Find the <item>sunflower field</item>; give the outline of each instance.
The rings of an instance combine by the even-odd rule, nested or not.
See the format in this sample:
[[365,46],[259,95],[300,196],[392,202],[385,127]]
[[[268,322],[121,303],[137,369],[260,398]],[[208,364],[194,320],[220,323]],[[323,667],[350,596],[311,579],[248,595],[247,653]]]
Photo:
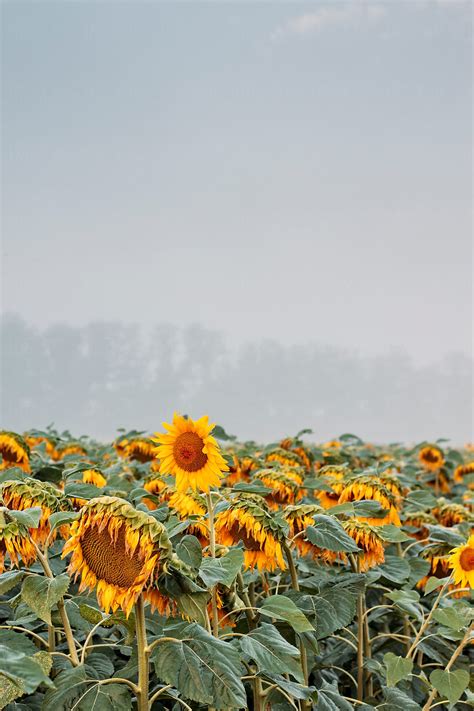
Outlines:
[[408,445],[372,445],[349,433],[327,443],[312,443],[309,429],[275,443],[240,442],[204,417],[197,420],[176,414],[157,434],[120,430],[116,440],[107,444],[50,429],[0,433],[0,710],[140,711],[222,709],[325,711],[419,711],[472,708],[474,697],[469,664],[474,636],[472,593],[474,582],[474,444],[455,449],[445,440]]

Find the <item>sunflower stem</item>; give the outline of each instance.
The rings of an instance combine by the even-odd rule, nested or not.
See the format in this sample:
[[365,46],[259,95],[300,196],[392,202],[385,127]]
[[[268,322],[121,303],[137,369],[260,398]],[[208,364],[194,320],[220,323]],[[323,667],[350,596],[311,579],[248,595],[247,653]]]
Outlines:
[[[288,546],[285,541],[282,546],[287,560],[290,574],[292,590],[299,591],[299,584],[297,572],[291,549]],[[299,637],[299,646],[301,663],[304,681],[304,685],[308,687],[309,685],[309,676],[307,655],[303,640]],[[302,701],[301,706],[304,711],[311,708],[311,704],[306,701]]]
[[[57,603],[58,611],[59,611],[65,634],[68,646],[70,658],[74,666],[78,666],[80,663],[71,627],[65,606],[63,597],[61,597]],[[46,576],[50,579],[54,579],[54,576],[50,567],[47,556],[43,554],[39,548],[33,540],[30,540],[35,548],[37,555]]]
[[[210,491],[208,491],[206,495],[209,520],[209,533],[210,551],[212,559],[216,557],[216,544],[215,537],[214,514],[214,508]],[[213,586],[211,590],[212,627],[213,635],[218,638],[219,635],[219,628],[217,604],[217,586]]]
[[[357,661],[357,700],[362,701],[364,697],[364,643],[365,639],[364,628],[364,618],[365,596],[363,591],[360,591],[358,597],[357,604],[358,630]],[[361,573],[360,566],[360,558],[358,558],[356,562],[356,567],[357,573]]]
[[410,659],[423,635],[430,623],[434,613],[440,603],[444,593],[448,586],[452,581],[452,577],[451,575],[444,584],[441,589],[428,615],[418,631],[412,644],[410,648],[407,653],[407,659]]
[[149,711],[149,703],[148,699],[149,689],[149,652],[147,644],[146,627],[143,596],[141,594],[137,600],[135,606],[136,633],[137,643],[138,669],[138,691],[137,695],[138,707],[138,711]]
[[[471,633],[474,628],[474,623],[471,623],[467,629],[465,634],[463,638],[451,657],[446,666],[445,671],[449,672],[451,668],[459,656],[462,652],[464,648],[469,642],[471,638]],[[433,700],[437,697],[437,691],[434,687],[426,703],[423,707],[423,711],[427,711],[431,708]]]

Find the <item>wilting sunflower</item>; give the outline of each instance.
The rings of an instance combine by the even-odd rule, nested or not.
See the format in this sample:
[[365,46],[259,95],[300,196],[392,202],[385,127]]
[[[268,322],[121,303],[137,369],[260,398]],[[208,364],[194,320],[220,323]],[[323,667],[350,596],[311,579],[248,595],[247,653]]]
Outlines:
[[[155,496],[160,498],[160,502],[164,502],[168,501],[173,492],[173,490],[165,481],[163,477],[159,476],[154,476],[143,483],[143,488]],[[152,499],[148,498],[143,498],[143,503],[151,510],[156,510],[159,504]]]
[[435,577],[439,579],[443,578],[449,575],[449,564],[448,560],[449,550],[450,550],[448,545],[444,543],[436,543],[434,544],[430,544],[419,553],[420,558],[429,562],[430,564],[430,569],[427,574],[416,583],[416,587],[423,590],[430,577]]
[[128,438],[125,436],[120,436],[114,441],[114,446],[115,450],[119,456],[123,458],[127,456],[127,452]]
[[223,475],[229,468],[221,454],[218,443],[211,434],[215,425],[208,422],[208,416],[204,416],[198,420],[186,419],[175,412],[173,419],[173,424],[163,423],[164,428],[168,430],[167,434],[157,433],[154,439],[158,444],[156,448],[156,455],[160,460],[160,473],[165,474],[171,474],[176,476],[176,490],[185,491],[189,488],[206,492],[213,486],[218,486]]
[[411,513],[406,514],[404,520],[404,526],[414,529],[419,529],[417,530],[408,530],[407,534],[420,541],[429,538],[429,532],[428,525],[437,525],[437,519],[432,514],[421,511],[416,511]]
[[400,497],[396,497],[380,480],[377,476],[360,476],[348,482],[341,493],[339,503],[364,500],[370,500],[377,501],[388,513],[385,518],[375,517],[357,517],[361,520],[372,525],[382,525],[391,523],[398,526],[401,524],[397,508],[401,502]]
[[125,449],[125,454],[130,460],[142,463],[153,461],[155,457],[155,445],[151,439],[140,437],[129,439]]
[[30,473],[30,464],[29,462],[30,450],[28,445],[24,438],[18,434],[6,431],[0,431],[0,470],[15,467],[19,467],[24,471]]
[[91,468],[83,471],[82,479],[84,483],[92,484],[98,488],[102,488],[106,486],[107,480],[99,470]]
[[328,465],[321,468],[318,473],[323,482],[331,487],[331,491],[321,490],[316,493],[316,495],[324,509],[332,508],[338,504],[340,495],[344,488],[343,480],[349,469],[344,465]]
[[446,527],[451,527],[460,523],[467,521],[474,525],[474,517],[463,505],[450,502],[445,502],[445,500],[441,499],[438,506],[431,511],[440,524]]
[[306,466],[304,460],[294,451],[281,448],[277,448],[268,453],[265,457],[266,462],[270,463],[272,462],[276,462],[286,467],[297,467]]
[[23,481],[14,480],[3,482],[0,486],[0,496],[8,509],[21,511],[34,507],[41,507],[42,513],[38,528],[30,529],[31,538],[36,543],[43,544],[49,536],[51,542],[55,540],[58,529],[61,537],[67,537],[69,529],[69,525],[62,526],[51,532],[49,521],[50,514],[61,511],[73,511],[72,502],[55,487],[48,483],[29,478]]
[[69,456],[75,455],[82,456],[86,456],[87,454],[85,447],[80,444],[75,442],[71,442],[63,446],[58,447],[53,453],[52,457],[55,461],[59,461]]
[[216,538],[219,543],[225,546],[233,546],[243,542],[244,550],[244,562],[245,568],[273,571],[278,568],[282,570],[286,568],[282,550],[282,543],[285,537],[283,529],[279,524],[274,514],[270,513],[263,500],[253,496],[244,494],[237,500],[232,501],[227,509],[217,514],[215,524]]
[[300,441],[296,442],[293,438],[287,437],[280,442],[280,448],[284,450],[290,450],[294,452],[300,459],[301,463],[307,470],[311,470],[312,463],[314,458],[311,451],[306,446],[302,445]]
[[238,456],[235,452],[232,456],[232,463],[229,467],[229,473],[225,478],[224,482],[226,486],[231,487],[240,482],[248,482],[250,479],[250,472],[259,466],[258,462],[251,457],[247,456]]
[[284,518],[289,527],[289,540],[293,539],[293,545],[301,556],[310,555],[315,559],[321,558],[327,562],[332,562],[338,555],[330,551],[321,549],[308,541],[303,534],[308,526],[314,526],[314,515],[320,513],[324,510],[316,504],[296,504],[298,505],[284,507]]
[[457,466],[454,472],[454,481],[457,483],[464,483],[464,477],[474,473],[474,460],[465,464]]
[[107,614],[110,610],[114,612],[120,607],[128,616],[140,594],[144,589],[157,568],[165,569],[172,554],[172,548],[164,526],[153,517],[132,507],[127,501],[115,497],[103,496],[91,500],[82,508],[80,517],[72,524],[70,537],[64,547],[62,557],[72,552],[68,572],[76,578],[81,576],[80,592],[96,588],[98,602]]
[[355,542],[363,552],[358,558],[361,572],[366,572],[368,569],[384,562],[385,558],[384,553],[383,541],[376,529],[368,524],[356,519],[349,519],[343,522],[343,526],[346,532]]
[[449,567],[453,572],[453,577],[456,584],[465,587],[474,588],[474,534],[472,534],[466,544],[457,547],[451,550],[451,554],[448,560]]
[[53,440],[45,436],[41,435],[36,435],[28,433],[25,433],[24,438],[28,445],[30,450],[40,446],[44,443],[46,452],[50,458],[53,458],[53,454],[55,450],[55,444]]
[[204,519],[207,513],[206,504],[205,499],[196,492],[190,492],[186,493],[180,492],[175,492],[170,498],[168,503],[171,510],[176,512],[178,516],[181,520],[186,520],[193,516],[197,519],[191,523],[187,529],[188,534],[196,536],[202,545],[207,545],[209,537],[209,531]]
[[255,474],[254,478],[259,480],[268,488],[273,492],[264,498],[270,508],[276,510],[281,506],[294,504],[294,502],[302,497],[303,489],[302,491],[303,477],[295,469],[288,468],[284,470],[276,469],[262,469]]
[[30,565],[36,558],[36,551],[29,537],[29,531],[27,527],[17,521],[11,514],[9,509],[5,507],[0,507],[0,574],[4,572],[5,566],[5,558],[7,554],[14,566],[19,566],[19,559],[21,559],[26,566]]
[[441,449],[434,445],[429,445],[421,448],[418,454],[418,458],[423,467],[428,470],[434,472],[440,469],[444,463],[444,455]]

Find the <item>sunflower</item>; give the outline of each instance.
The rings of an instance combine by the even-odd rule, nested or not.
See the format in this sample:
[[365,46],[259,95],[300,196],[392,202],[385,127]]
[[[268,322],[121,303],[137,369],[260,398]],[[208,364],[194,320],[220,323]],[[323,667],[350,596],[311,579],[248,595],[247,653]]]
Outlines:
[[349,519],[342,524],[346,532],[355,542],[363,552],[358,556],[360,571],[365,572],[370,568],[382,563],[385,561],[383,542],[376,529],[366,523],[356,519]]
[[127,501],[116,497],[103,496],[91,500],[82,508],[80,517],[71,526],[70,537],[64,546],[62,557],[72,553],[68,571],[70,575],[81,578],[80,591],[96,588],[97,600],[106,613],[121,608],[128,617],[136,601],[157,568],[164,569],[172,555],[172,548],[164,526],[153,517],[132,507]]
[[186,419],[175,412],[173,419],[173,424],[163,423],[164,428],[168,430],[167,434],[157,433],[154,439],[158,444],[156,448],[156,454],[160,461],[160,473],[176,475],[176,487],[178,491],[185,491],[189,488],[206,492],[213,486],[218,486],[223,475],[222,472],[230,470],[220,452],[219,445],[211,434],[215,425],[208,422],[208,416],[203,416],[198,420]]
[[466,544],[457,547],[451,550],[451,554],[448,560],[448,566],[453,570],[453,577],[456,584],[465,587],[474,588],[474,534],[472,534]]
[[30,450],[40,446],[44,443],[45,445],[45,450],[51,459],[52,458],[55,450],[55,445],[53,441],[47,437],[42,435],[37,435],[25,433],[24,438],[30,449]]
[[[143,485],[144,489],[160,499],[163,502],[168,501],[173,491],[166,483],[163,477],[155,476],[146,481]],[[143,503],[151,510],[155,510],[158,508],[158,504],[153,499],[147,498],[143,498]]]
[[265,459],[267,463],[276,462],[286,467],[297,467],[306,466],[304,460],[299,454],[294,451],[287,450],[282,448],[278,448],[273,450],[266,455]]
[[287,506],[284,511],[284,518],[289,527],[289,539],[293,539],[293,545],[301,556],[310,555],[315,559],[321,558],[327,562],[332,562],[337,556],[337,554],[327,550],[319,548],[310,542],[302,535],[308,526],[314,526],[314,515],[320,513],[324,510],[316,504],[300,504],[292,506]]
[[5,566],[5,557],[8,555],[13,565],[18,566],[20,558],[26,566],[30,565],[36,558],[36,551],[29,537],[29,531],[27,527],[15,520],[7,507],[0,507],[0,574],[4,572]]
[[[8,509],[21,511],[34,507],[41,507],[42,513],[38,528],[30,529],[31,538],[36,543],[43,544],[49,536],[53,542],[57,534],[57,530],[51,531],[49,523],[49,518],[52,513],[73,510],[72,502],[55,487],[47,482],[30,479],[23,481],[16,480],[3,482],[0,486],[0,495]],[[63,538],[68,535],[69,525],[59,526],[59,533]]]
[[198,517],[197,520],[192,522],[187,529],[188,533],[197,537],[203,546],[208,544],[209,535],[208,528],[204,520],[207,511],[205,499],[196,492],[190,492],[186,493],[180,492],[176,492],[169,498],[169,506],[171,510],[175,511],[181,520],[186,520],[190,517]]
[[277,568],[284,570],[286,566],[283,558],[282,545],[284,541],[284,531],[261,499],[253,496],[244,494],[237,500],[231,502],[228,508],[216,515],[215,526],[216,538],[219,543],[225,546],[233,546],[242,542],[244,547],[244,567],[252,569],[256,567],[259,571],[266,570],[272,572]]
[[358,517],[360,521],[364,521],[372,525],[382,525],[391,523],[400,527],[401,524],[397,508],[401,501],[383,484],[378,477],[370,476],[360,476],[350,481],[344,488],[339,498],[339,503],[364,500],[370,500],[377,501],[385,509],[389,511],[385,518],[375,517]]
[[343,478],[349,471],[345,465],[328,465],[321,468],[318,473],[319,477],[323,478],[323,482],[327,484],[331,487],[331,491],[319,490],[316,495],[324,509],[328,509],[337,505],[339,501],[339,497],[344,488]]
[[87,455],[87,451],[81,444],[72,442],[67,444],[62,447],[58,447],[53,453],[52,458],[56,461],[60,461],[66,457],[75,455],[82,456]]
[[303,477],[298,473],[290,468],[285,470],[271,469],[262,469],[255,474],[254,478],[259,480],[268,488],[272,490],[271,494],[265,497],[266,501],[270,509],[278,509],[280,505],[294,504],[294,502],[302,497],[302,491]]
[[407,531],[408,535],[420,541],[429,538],[429,532],[428,525],[437,525],[437,519],[432,514],[421,511],[416,511],[406,515],[404,519],[404,525],[419,530]]
[[424,589],[426,584],[430,577],[435,577],[439,579],[443,578],[449,575],[449,560],[448,562],[449,546],[444,543],[436,543],[436,544],[428,546],[419,553],[419,556],[430,563],[430,571],[416,583],[416,587],[420,589]]
[[421,448],[418,454],[418,458],[423,467],[427,470],[435,472],[439,470],[444,465],[444,455],[442,451],[439,447],[432,445],[428,445]]
[[438,506],[432,510],[433,515],[442,526],[451,527],[460,523],[467,521],[474,525],[474,517],[465,507],[459,504],[449,502],[445,503],[445,500],[441,499]]
[[116,439],[114,443],[114,447],[118,455],[124,459],[127,455],[127,446],[129,441],[126,436],[121,436]]
[[455,469],[454,474],[454,481],[457,483],[463,483],[465,477],[471,474],[474,474],[474,461],[470,461],[470,462],[460,465]]
[[136,437],[129,440],[125,448],[125,454],[130,460],[142,463],[153,461],[155,457],[155,446],[152,440],[144,437]]
[[24,471],[30,473],[30,464],[29,462],[30,450],[28,445],[24,438],[18,434],[6,431],[0,431],[0,453],[1,457],[0,464],[0,470],[15,467],[19,467]]
[[102,488],[106,486],[107,482],[106,478],[103,475],[98,469],[92,469],[83,470],[82,479],[84,483],[92,484],[98,488]]
[[236,454],[232,454],[232,463],[229,468],[229,473],[224,480],[226,486],[231,487],[242,481],[246,482],[250,481],[250,472],[258,467],[258,463],[251,457],[247,456],[239,456]]

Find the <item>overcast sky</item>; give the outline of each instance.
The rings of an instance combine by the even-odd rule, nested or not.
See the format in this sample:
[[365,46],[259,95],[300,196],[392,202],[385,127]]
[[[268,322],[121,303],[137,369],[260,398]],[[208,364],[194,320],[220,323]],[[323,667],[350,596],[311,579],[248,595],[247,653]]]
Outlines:
[[437,360],[449,352],[472,353],[471,137],[471,3],[452,0],[373,3],[346,3],[22,2],[3,2],[3,210],[2,309],[16,312],[41,328],[58,321],[79,325],[99,319],[184,324],[195,322],[225,331],[234,343],[270,336],[290,344],[312,340],[373,354],[399,347],[421,364]]

